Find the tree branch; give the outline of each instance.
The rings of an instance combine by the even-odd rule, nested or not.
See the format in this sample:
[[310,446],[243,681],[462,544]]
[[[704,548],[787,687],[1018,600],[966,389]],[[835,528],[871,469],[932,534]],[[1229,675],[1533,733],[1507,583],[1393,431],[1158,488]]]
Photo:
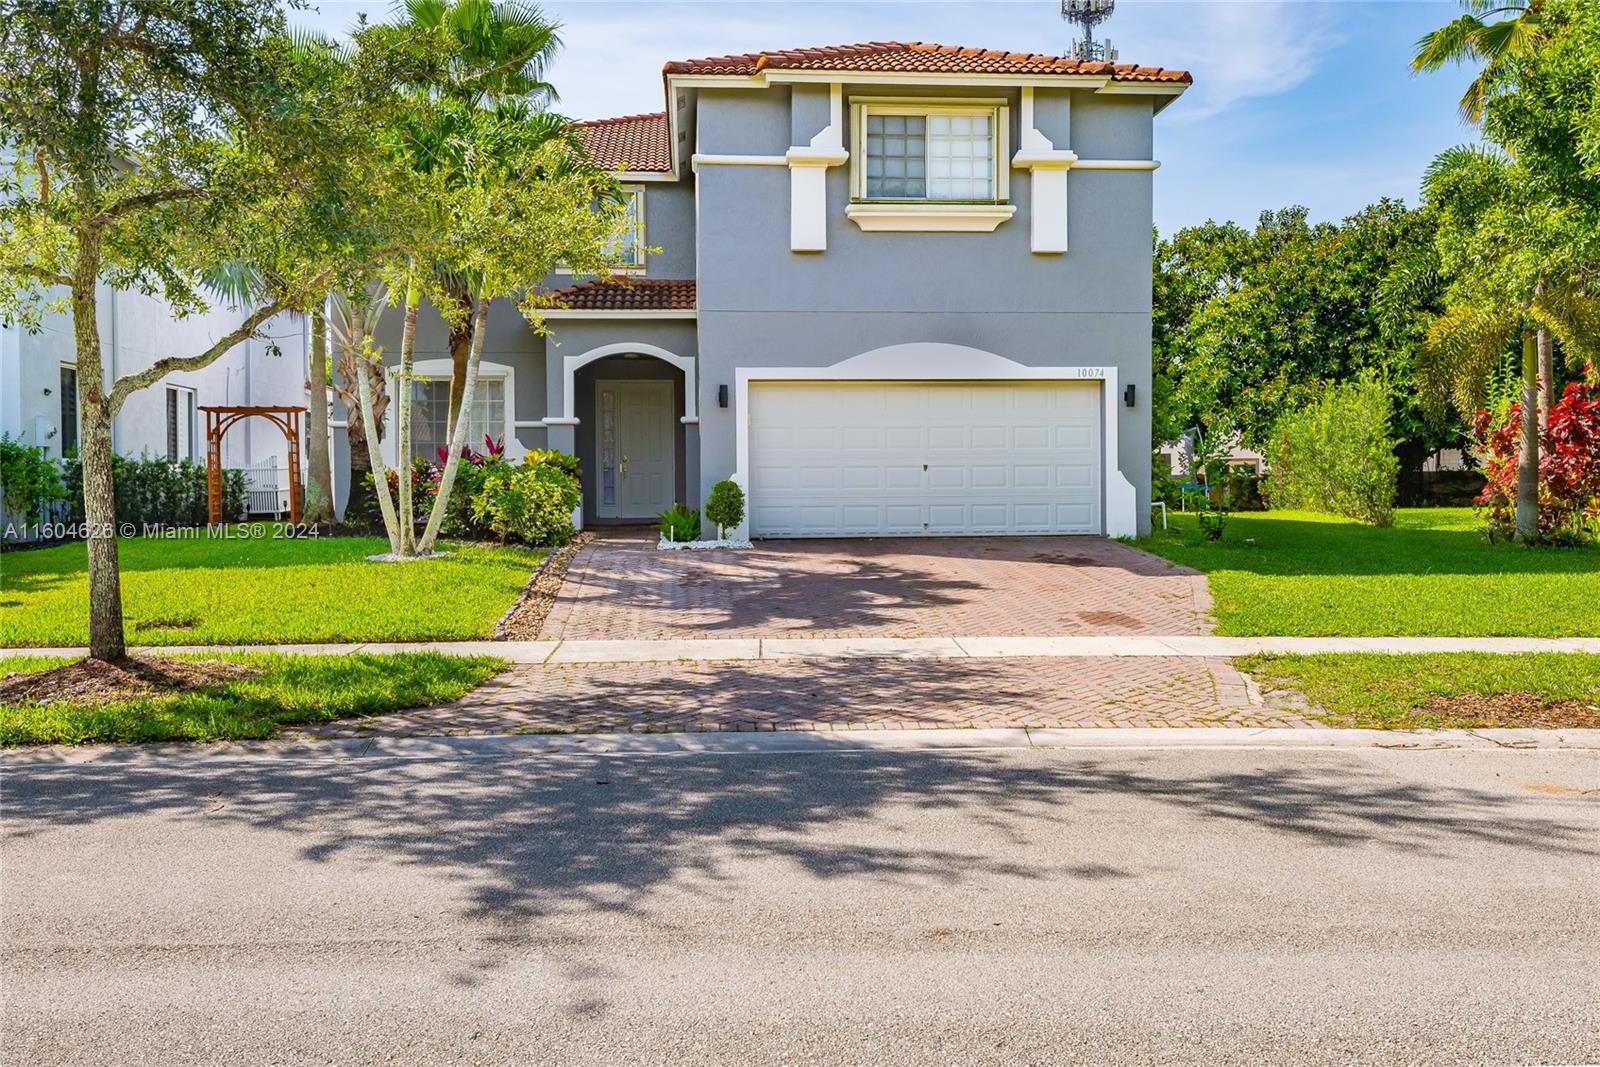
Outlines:
[[[121,377],[114,384],[107,397],[107,403],[113,417],[119,410],[130,393],[149,386],[170,373],[197,370],[210,365],[236,345],[252,337],[263,323],[290,307],[303,292],[283,296],[255,310],[235,328],[201,353],[191,356],[162,358],[156,361],[144,370]],[[334,272],[330,269],[317,276],[306,288],[306,292],[320,291]]]
[[17,274],[33,277],[47,282],[51,284],[70,287],[72,283],[72,278],[65,274],[56,273],[45,268],[22,264],[0,263],[0,274]]
[[165,190],[133,196],[113,204],[97,213],[92,222],[103,227],[122,215],[135,211],[157,206],[168,202],[206,198],[214,195],[212,190],[187,188]]

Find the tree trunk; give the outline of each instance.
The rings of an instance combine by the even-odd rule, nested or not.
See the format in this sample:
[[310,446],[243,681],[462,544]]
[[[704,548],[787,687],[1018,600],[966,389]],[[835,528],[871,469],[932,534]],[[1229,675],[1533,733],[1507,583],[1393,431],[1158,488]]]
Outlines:
[[1538,424],[1541,431],[1548,429],[1550,415],[1556,400],[1556,385],[1554,372],[1552,340],[1548,330],[1541,327],[1537,333],[1539,391]]
[[447,438],[453,438],[458,415],[462,404],[469,360],[476,329],[475,303],[468,286],[452,284],[445,291],[457,301],[460,316],[458,324],[451,327],[448,342],[452,365],[452,372],[449,392]]
[[400,553],[401,547],[397,518],[387,483],[387,469],[380,452],[371,383],[370,358],[367,354],[366,314],[358,312],[352,316],[351,338],[353,350],[353,362],[357,378],[359,415],[362,420],[377,499],[392,553]]
[[327,356],[327,322],[320,300],[311,315],[312,338],[309,365],[310,396],[307,425],[308,440],[307,445],[308,460],[303,521],[308,524],[330,523],[335,520],[330,455],[330,436],[327,399],[328,383]]
[[415,338],[420,291],[413,277],[408,283],[406,295],[400,354],[400,372],[396,383],[397,457],[398,495],[397,509],[400,543],[398,551],[402,556],[415,556],[415,512],[412,499],[411,458],[412,445],[411,424],[412,378]]
[[1525,331],[1523,335],[1522,374],[1523,384],[1521,406],[1521,443],[1518,472],[1515,539],[1528,544],[1538,539],[1539,422],[1538,417],[1538,345],[1534,331]]
[[[466,420],[457,420],[457,424],[450,437],[448,458],[442,473],[435,500],[418,551],[425,555],[431,552],[443,520],[461,459],[464,443]],[[490,299],[484,298],[478,301],[474,314],[474,335],[463,385],[462,405],[470,405],[477,378]]]
[[84,499],[89,580],[89,655],[98,660],[119,661],[126,657],[118,549],[118,537],[113,470],[112,423],[115,414],[105,390],[98,322],[97,289],[101,235],[98,229],[78,234],[78,251],[71,285],[81,432],[79,451]]

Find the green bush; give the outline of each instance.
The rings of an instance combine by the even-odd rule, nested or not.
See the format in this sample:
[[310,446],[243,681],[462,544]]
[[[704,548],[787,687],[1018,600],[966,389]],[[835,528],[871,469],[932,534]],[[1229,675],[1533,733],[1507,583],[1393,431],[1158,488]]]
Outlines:
[[483,467],[482,481],[472,499],[472,516],[475,523],[497,536],[501,541],[516,540],[533,545],[563,545],[571,540],[575,532],[571,516],[581,499],[578,482],[558,467],[541,463],[519,465],[495,464]]
[[1208,508],[1199,511],[1196,515],[1198,527],[1205,540],[1215,542],[1222,539],[1230,514],[1226,508]]
[[45,453],[43,448],[24,444],[6,434],[0,434],[0,495],[6,509],[24,524],[34,524],[43,520],[51,505],[66,498],[59,467]]
[[1231,511],[1263,511],[1265,507],[1261,493],[1261,479],[1254,469],[1247,467],[1231,467],[1226,472],[1217,489],[1223,507]]
[[[169,526],[205,526],[208,521],[208,502],[205,466],[186,460],[175,461],[145,454],[137,458],[114,454],[112,466],[116,514],[119,523],[147,524]],[[246,513],[247,491],[244,471],[226,468],[223,472],[223,514],[225,522],[236,522]],[[69,522],[84,522],[81,461],[75,454],[63,461],[63,476],[70,508]]]
[[577,457],[554,449],[535,449],[529,451],[523,460],[524,464],[549,466],[564,473],[576,483],[581,484],[580,465]]
[[1326,384],[1316,401],[1281,418],[1274,428],[1267,494],[1274,507],[1299,509],[1343,515],[1376,526],[1392,525],[1399,466],[1390,424],[1392,404],[1386,383],[1369,373],[1352,382]]
[[706,518],[716,524],[719,530],[719,536],[726,536],[727,530],[738,526],[743,521],[745,509],[745,499],[743,491],[739,485],[730,479],[721,481],[713,485],[704,509]]
[[1152,459],[1151,500],[1159,502],[1165,502],[1171,507],[1178,507],[1180,503],[1179,481],[1172,476],[1170,458],[1159,452],[1154,452]]
[[658,517],[662,537],[671,542],[692,542],[700,539],[702,530],[700,513],[683,504],[679,504],[660,513]]

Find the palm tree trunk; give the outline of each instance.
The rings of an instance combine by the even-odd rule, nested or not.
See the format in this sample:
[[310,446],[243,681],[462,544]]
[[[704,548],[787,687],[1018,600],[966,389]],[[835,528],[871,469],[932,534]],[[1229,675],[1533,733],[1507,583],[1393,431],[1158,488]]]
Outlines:
[[1538,524],[1539,427],[1538,412],[1538,346],[1535,331],[1524,331],[1522,358],[1521,443],[1518,472],[1515,539],[1526,544],[1536,541],[1539,533]]
[[397,428],[396,433],[397,449],[399,553],[404,556],[415,556],[415,514],[412,497],[411,470],[412,430],[411,423],[412,377],[416,327],[420,297],[420,289],[413,275],[407,285],[400,354],[400,369],[395,396]]
[[452,372],[449,390],[447,433],[447,438],[453,438],[458,415],[461,409],[467,374],[467,367],[476,329],[475,302],[468,287],[464,284],[451,283],[445,290],[457,301],[459,317],[450,329],[448,343],[452,364]]
[[309,370],[310,396],[307,425],[308,439],[307,444],[308,458],[306,496],[302,521],[312,525],[333,522],[335,515],[333,498],[330,457],[330,434],[328,416],[327,321],[320,299],[311,316],[312,333]]
[[352,317],[352,342],[355,361],[359,408],[367,444],[367,452],[373,475],[374,488],[392,553],[400,553],[400,542],[397,519],[387,483],[387,470],[379,448],[368,357],[365,352],[367,339],[365,313],[357,312]]
[[[458,419],[450,438],[448,457],[442,473],[435,500],[418,551],[424,555],[430,553],[443,521],[464,446],[467,421]],[[487,297],[477,301],[474,313],[474,335],[463,385],[462,404],[469,412],[483,347],[486,322],[490,301]]]
[[1541,431],[1548,429],[1550,415],[1555,403],[1556,396],[1552,340],[1548,330],[1541,327],[1537,334],[1539,389],[1538,425]]

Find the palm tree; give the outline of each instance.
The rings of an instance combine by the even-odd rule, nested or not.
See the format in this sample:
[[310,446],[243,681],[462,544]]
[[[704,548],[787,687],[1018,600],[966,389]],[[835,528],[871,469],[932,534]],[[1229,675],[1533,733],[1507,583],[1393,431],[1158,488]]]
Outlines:
[[[544,123],[551,137],[565,135],[566,120],[540,114],[559,99],[545,75],[561,46],[558,23],[546,17],[536,4],[515,0],[402,0],[400,22],[373,28],[381,34],[443,37],[449,57],[442,78],[424,88],[448,99],[475,108],[499,109],[504,105],[520,106]],[[452,431],[459,415],[474,327],[474,294],[467,278],[443,269],[437,274],[443,296],[454,303],[448,342],[453,369],[449,393],[449,427]]]
[[[1444,26],[1425,35],[1415,45],[1412,68],[1415,73],[1433,72],[1450,63],[1459,65],[1480,60],[1484,67],[1466,89],[1460,103],[1462,118],[1473,124],[1481,123],[1490,83],[1515,58],[1532,54],[1542,39],[1539,21],[1541,0],[1459,0],[1466,13]],[[1493,21],[1498,16],[1511,16]]]
[[[1424,173],[1424,193],[1431,206],[1442,210],[1441,234],[1460,246],[1463,271],[1451,288],[1449,306],[1431,325],[1419,353],[1416,372],[1425,408],[1438,415],[1450,399],[1465,413],[1482,406],[1487,384],[1513,349],[1519,348],[1522,386],[1516,529],[1517,540],[1530,541],[1538,537],[1540,333],[1554,334],[1573,363],[1593,358],[1600,319],[1600,304],[1590,279],[1553,260],[1538,242],[1541,231],[1562,219],[1527,196],[1519,167],[1506,155],[1479,147],[1458,147],[1441,154]],[[1539,265],[1531,278],[1505,266],[1517,261]],[[1435,264],[1411,266],[1418,275],[1439,269]]]

